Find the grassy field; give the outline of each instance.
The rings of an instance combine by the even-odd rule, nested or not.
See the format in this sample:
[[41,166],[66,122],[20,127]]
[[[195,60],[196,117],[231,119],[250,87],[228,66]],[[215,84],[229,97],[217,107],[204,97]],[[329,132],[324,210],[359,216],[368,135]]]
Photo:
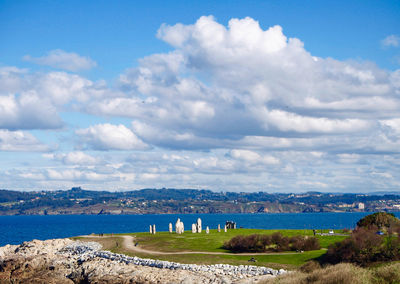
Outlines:
[[[113,236],[106,235],[101,238],[86,239],[100,242],[104,249],[117,253],[121,253],[133,256],[134,255],[147,258],[154,258],[184,263],[212,264],[219,263],[224,263],[237,265],[241,265],[251,264],[279,268],[293,269],[301,265],[310,260],[318,258],[326,252],[326,248],[332,243],[343,240],[347,236],[316,236],[320,241],[322,250],[308,251],[301,253],[296,253],[290,252],[286,253],[265,255],[255,254],[250,256],[237,254],[231,255],[184,254],[166,255],[159,255],[139,253],[133,253],[124,249],[121,236],[115,233]],[[230,252],[222,248],[223,243],[235,236],[239,235],[262,234],[271,234],[279,231],[285,236],[294,236],[299,235],[313,236],[313,230],[269,230],[247,229],[237,229],[235,230],[230,230],[226,233],[222,232],[218,233],[217,230],[210,230],[210,234],[193,234],[188,231],[181,235],[165,232],[158,232],[155,236],[148,233],[142,233],[120,234],[122,235],[133,235],[141,248],[155,251],[170,252],[192,251],[195,252],[199,251],[204,252]],[[248,261],[252,256],[256,259],[255,263]],[[344,233],[341,231],[335,231],[335,233]]]
[[[313,236],[313,230],[270,230],[248,229],[237,229],[235,230],[230,230],[226,233],[222,232],[218,233],[217,230],[210,230],[210,234],[200,233],[202,234],[194,234],[188,231],[181,235],[178,235],[174,233],[160,232],[155,235],[151,235],[148,233],[136,233],[132,234],[137,240],[141,247],[151,250],[170,252],[187,251],[197,251],[220,252],[230,252],[222,248],[224,242],[229,240],[235,236],[240,235],[263,234],[271,234],[275,232],[279,232],[288,237],[300,235],[305,236]],[[324,236],[316,235],[320,242],[322,248],[326,248],[331,244],[343,240],[346,236]],[[342,233],[342,231],[334,231],[338,233]]]

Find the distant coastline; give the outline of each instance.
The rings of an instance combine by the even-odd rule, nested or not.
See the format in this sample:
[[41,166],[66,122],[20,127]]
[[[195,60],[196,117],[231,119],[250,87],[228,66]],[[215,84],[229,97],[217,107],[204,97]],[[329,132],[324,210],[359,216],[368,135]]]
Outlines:
[[344,193],[325,193],[317,192],[295,193],[241,192],[215,192],[208,190],[184,189],[146,189],[123,192],[95,191],[87,190],[76,187],[69,190],[27,192],[4,190],[0,190],[0,215],[91,215],[162,214],[184,214],[223,213],[227,214],[240,213],[300,213],[323,212],[364,212],[387,211],[396,212],[400,211],[400,193],[380,193],[366,194]]

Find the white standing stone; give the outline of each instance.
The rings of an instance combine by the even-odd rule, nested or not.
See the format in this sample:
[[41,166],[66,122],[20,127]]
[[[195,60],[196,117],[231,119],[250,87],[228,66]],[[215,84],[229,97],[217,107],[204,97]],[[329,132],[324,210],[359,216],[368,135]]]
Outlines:
[[225,234],[227,231],[227,226],[225,225],[224,230]]
[[206,230],[206,234],[209,234],[209,227],[207,225]]
[[149,225],[149,233],[152,234],[153,234],[152,225]]
[[217,231],[220,232],[221,231],[220,224],[218,224],[218,226]]
[[197,233],[197,228],[196,224],[193,223],[192,226],[192,233]]
[[172,233],[173,227],[172,228],[172,223],[169,223],[169,233]]
[[200,218],[198,218],[197,221],[197,232],[200,233],[202,232],[202,222]]
[[175,230],[177,234],[180,234],[180,218],[178,218],[175,225]]
[[180,221],[180,219],[179,217],[175,225],[175,229],[177,234],[182,234],[184,231],[184,226],[183,222]]
[[156,234],[156,226],[157,225],[153,224],[153,234]]

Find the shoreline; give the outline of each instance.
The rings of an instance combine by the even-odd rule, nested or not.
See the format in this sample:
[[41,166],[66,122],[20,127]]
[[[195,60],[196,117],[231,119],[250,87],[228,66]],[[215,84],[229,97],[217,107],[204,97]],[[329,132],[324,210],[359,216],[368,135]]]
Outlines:
[[261,266],[220,264],[210,265],[188,264],[146,258],[134,257],[102,250],[101,244],[94,242],[73,241],[69,239],[53,239],[44,241],[34,240],[17,245],[7,245],[0,248],[1,267],[0,272],[0,283],[11,283],[16,280],[20,281],[29,280],[42,281],[58,283],[80,283],[83,279],[89,283],[97,281],[111,283],[118,283],[128,281],[155,283],[255,283],[263,279],[287,273],[284,269],[277,270]]

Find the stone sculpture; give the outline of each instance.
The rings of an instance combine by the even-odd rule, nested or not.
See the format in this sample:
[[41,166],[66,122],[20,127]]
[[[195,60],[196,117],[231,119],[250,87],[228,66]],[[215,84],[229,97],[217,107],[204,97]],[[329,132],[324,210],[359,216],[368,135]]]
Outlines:
[[169,223],[169,233],[172,233],[173,227],[172,228],[172,223]]
[[197,228],[196,224],[193,223],[192,226],[192,233],[197,233]]
[[207,225],[206,230],[206,234],[209,234],[209,227]]
[[197,232],[200,233],[202,232],[202,222],[200,218],[198,218],[197,221]]
[[179,217],[175,225],[175,229],[177,234],[182,234],[184,231],[184,226],[183,222],[180,221],[180,219]]
[[152,234],[153,234],[152,225],[149,225],[149,233]]
[[217,231],[220,232],[221,231],[220,224],[218,224],[218,226]]
[[156,234],[156,226],[157,225],[153,224],[153,234]]
[[224,230],[225,234],[227,231],[227,226],[225,225]]

